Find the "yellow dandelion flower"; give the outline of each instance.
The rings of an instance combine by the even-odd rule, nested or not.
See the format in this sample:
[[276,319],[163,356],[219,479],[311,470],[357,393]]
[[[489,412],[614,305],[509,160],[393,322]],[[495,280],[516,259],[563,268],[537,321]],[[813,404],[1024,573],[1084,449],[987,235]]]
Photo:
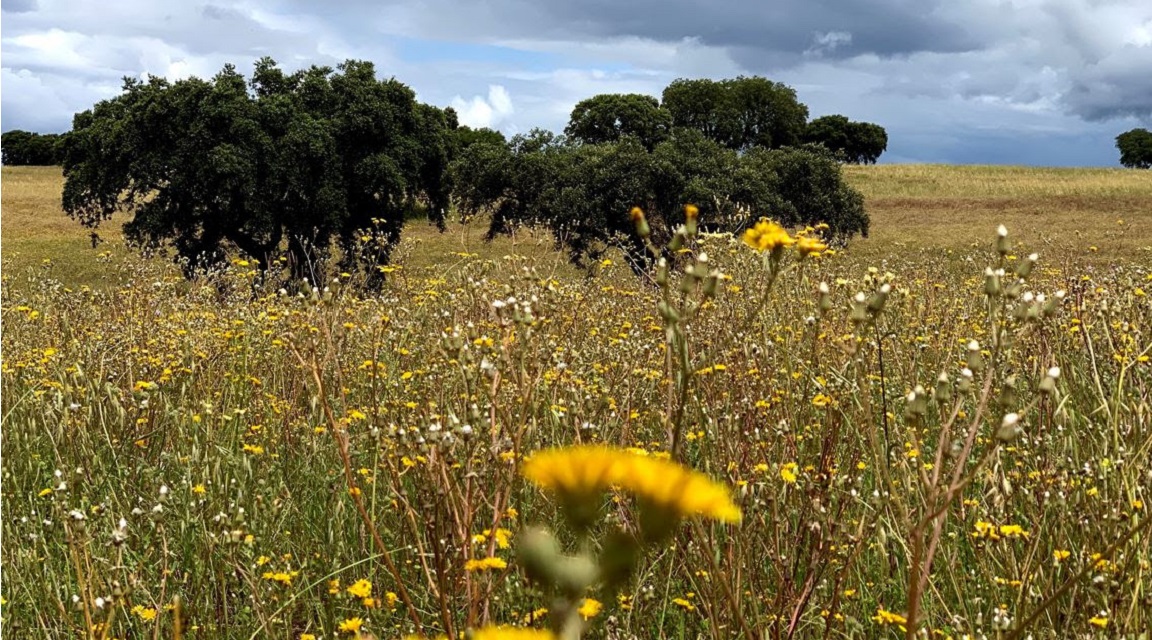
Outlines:
[[538,452],[525,463],[522,473],[538,486],[572,497],[586,497],[612,487],[631,493],[643,501],[680,516],[704,516],[727,522],[738,522],[741,518],[740,510],[732,501],[728,488],[705,475],[661,457],[637,455],[626,450],[599,446],[578,446]]
[[688,611],[692,611],[696,609],[695,605],[688,600],[683,598],[673,598],[672,603],[683,608]]
[[781,466],[780,473],[781,479],[788,484],[796,484],[798,479],[797,471],[798,469],[798,464],[794,462],[790,462]]
[[1066,559],[1070,557],[1071,553],[1067,550],[1058,549],[1053,551],[1053,555],[1055,562],[1059,563]]
[[806,236],[799,239],[796,244],[797,251],[803,256],[813,255],[818,256],[822,252],[827,250],[829,247],[818,238],[809,236]]
[[487,557],[482,559],[469,559],[465,564],[465,570],[471,572],[477,571],[500,570],[507,568],[507,563],[503,559],[496,557]]
[[766,219],[761,219],[755,226],[746,230],[743,237],[744,242],[752,248],[758,251],[772,251],[779,247],[786,247],[795,244],[796,240],[791,237],[783,227]]
[[602,603],[594,599],[589,598],[585,598],[578,610],[579,615],[586,620],[594,617],[599,614],[602,608]]
[[157,611],[155,608],[147,607],[140,605],[136,605],[131,608],[130,613],[138,616],[142,620],[150,622],[154,620],[157,616]]
[[1099,615],[1090,618],[1088,622],[1092,625],[1101,629],[1108,627],[1109,619],[1105,616]]
[[881,608],[877,610],[876,615],[872,617],[872,620],[882,625],[898,625],[903,629],[907,622],[906,617],[902,615],[888,611]]
[[365,579],[361,579],[346,588],[346,591],[354,597],[363,599],[369,597],[371,594],[373,586],[370,580]]
[[471,640],[555,640],[556,636],[551,631],[507,626],[490,626],[472,630]]
[[364,623],[363,619],[359,617],[354,617],[352,618],[346,619],[340,623],[338,627],[339,631],[352,634],[355,634],[359,632]]

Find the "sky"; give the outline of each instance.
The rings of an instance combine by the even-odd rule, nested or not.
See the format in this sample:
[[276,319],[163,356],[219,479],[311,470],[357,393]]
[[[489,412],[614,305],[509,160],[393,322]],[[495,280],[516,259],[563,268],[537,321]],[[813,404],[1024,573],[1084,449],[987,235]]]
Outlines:
[[575,102],[600,93],[659,93],[672,79],[760,75],[793,86],[813,117],[835,113],[883,125],[889,133],[889,147],[881,162],[933,162],[1116,167],[1115,135],[1136,127],[1152,127],[1152,0],[404,0],[239,0],[4,0],[0,6],[0,128],[49,132],[67,131],[73,115],[119,93],[123,76],[210,77],[230,62],[247,75],[256,59],[269,55],[289,70],[356,59],[373,61],[381,77],[394,77],[412,87],[423,102],[456,108],[463,124],[491,127],[512,135],[538,127],[561,131]]

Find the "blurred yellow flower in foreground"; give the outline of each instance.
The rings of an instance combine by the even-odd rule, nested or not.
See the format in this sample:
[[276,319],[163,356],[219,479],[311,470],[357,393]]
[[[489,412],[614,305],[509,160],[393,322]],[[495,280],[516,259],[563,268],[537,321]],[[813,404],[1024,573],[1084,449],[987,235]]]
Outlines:
[[779,247],[786,247],[792,245],[797,241],[790,236],[784,228],[777,224],[762,218],[755,226],[746,230],[743,237],[744,242],[757,251],[770,251]]
[[609,488],[615,488],[632,494],[641,500],[682,516],[703,516],[726,522],[740,522],[741,511],[732,501],[728,488],[705,475],[668,460],[651,456],[641,456],[627,450],[601,446],[576,446],[537,452],[523,465],[523,475],[542,488],[563,494],[569,498],[586,498]]

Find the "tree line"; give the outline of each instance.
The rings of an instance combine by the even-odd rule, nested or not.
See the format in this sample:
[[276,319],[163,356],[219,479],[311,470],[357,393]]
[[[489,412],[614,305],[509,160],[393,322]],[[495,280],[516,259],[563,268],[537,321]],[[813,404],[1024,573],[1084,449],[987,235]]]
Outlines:
[[[64,212],[92,229],[123,209],[135,214],[124,228],[126,238],[140,247],[171,249],[189,275],[223,262],[236,249],[263,264],[284,263],[291,277],[319,280],[334,264],[345,272],[361,271],[369,287],[379,284],[407,217],[425,216],[443,229],[450,209],[465,217],[487,214],[490,238],[523,225],[545,225],[576,264],[585,264],[618,247],[640,271],[648,261],[628,216],[636,205],[646,210],[655,236],[670,236],[688,203],[698,205],[704,229],[738,232],[764,215],[790,225],[825,223],[834,239],[868,232],[868,219],[861,196],[842,181],[840,161],[874,162],[886,140],[844,118],[807,120],[808,111],[790,87],[760,77],[673,81],[661,97],[603,94],[578,103],[563,134],[537,130],[508,139],[498,132],[460,126],[455,111],[418,102],[412,89],[393,78],[380,80],[371,62],[350,60],[336,67],[315,66],[289,74],[264,57],[247,79],[229,64],[213,78],[125,80],[121,94],[75,116],[72,131],[56,143],[65,175]],[[872,148],[856,139],[867,131]]]
[[34,133],[22,130],[11,130],[0,135],[0,161],[7,166],[57,166],[63,163],[63,141],[65,134],[44,134]]

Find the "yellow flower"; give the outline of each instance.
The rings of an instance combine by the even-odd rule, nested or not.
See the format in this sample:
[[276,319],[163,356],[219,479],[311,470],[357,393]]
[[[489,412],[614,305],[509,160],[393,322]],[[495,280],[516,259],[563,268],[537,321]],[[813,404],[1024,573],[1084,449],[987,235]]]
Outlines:
[[797,242],[796,247],[801,256],[818,255],[829,248],[819,238],[808,236],[800,238]]
[[1090,618],[1088,622],[1092,625],[1102,629],[1106,628],[1108,624],[1109,620],[1106,616],[1098,615]]
[[794,462],[790,462],[783,465],[780,470],[781,479],[786,483],[791,484],[796,484],[798,479],[797,471],[798,467],[798,464]]
[[672,603],[683,608],[688,611],[692,611],[696,609],[695,605],[692,604],[689,600],[682,598],[673,598]]
[[465,570],[471,572],[475,571],[500,570],[507,568],[507,563],[503,559],[496,557],[487,557],[482,559],[469,559],[465,564]]
[[201,495],[206,493],[206,487],[202,484],[198,484],[193,486],[191,490],[194,494]]
[[1021,525],[1000,525],[999,530],[1001,535],[1008,538],[1023,537],[1028,537],[1029,533],[1022,529]]
[[642,500],[682,516],[704,516],[727,522],[738,522],[741,518],[741,511],[732,501],[728,488],[703,474],[661,457],[638,455],[627,450],[600,446],[577,446],[538,452],[524,464],[522,474],[539,486],[572,497],[587,497],[611,487],[633,494]]
[[585,598],[578,610],[579,615],[586,620],[596,616],[602,610],[602,603],[594,599],[589,598]]
[[356,582],[348,587],[347,587],[346,591],[353,596],[359,598],[368,598],[371,594],[373,585],[369,580],[361,579]]
[[316,636],[313,634],[307,633],[303,633],[299,636],[299,640],[316,640]]
[[136,605],[131,608],[130,613],[135,614],[143,620],[146,621],[152,621],[157,617],[157,612],[155,608],[147,607],[147,608],[140,605]]
[[246,444],[242,446],[244,451],[257,456],[264,454],[264,449],[261,445],[257,445]]
[[360,617],[354,617],[342,621],[339,625],[339,631],[354,634],[358,633],[364,622]]
[[782,226],[762,218],[755,226],[746,230],[743,237],[744,242],[757,251],[770,251],[780,247],[791,246],[796,242]]
[[1058,549],[1053,551],[1054,560],[1058,563],[1070,557],[1070,551]]
[[262,574],[263,578],[270,581],[279,582],[287,586],[291,585],[292,575],[284,572],[266,572]]
[[893,624],[898,625],[903,629],[907,623],[907,619],[902,615],[890,612],[882,608],[878,610],[876,615],[872,617],[872,620],[882,625],[888,625]]
[[555,640],[555,636],[551,631],[505,626],[489,626],[473,630],[470,640]]

